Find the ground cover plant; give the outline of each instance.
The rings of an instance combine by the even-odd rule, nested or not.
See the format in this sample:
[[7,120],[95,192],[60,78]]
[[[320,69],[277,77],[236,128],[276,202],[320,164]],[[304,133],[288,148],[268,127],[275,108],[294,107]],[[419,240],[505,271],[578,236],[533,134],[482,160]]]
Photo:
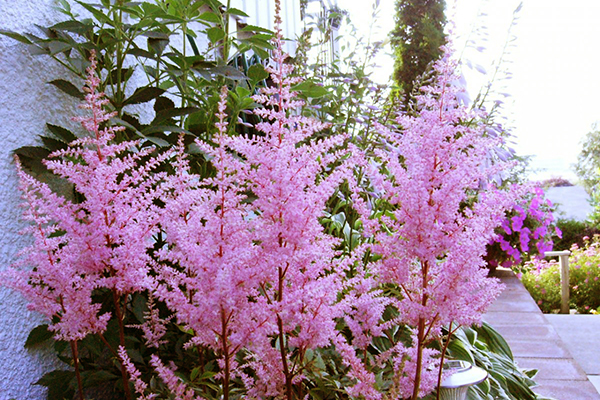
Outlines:
[[[592,239],[585,237],[582,248],[575,244],[571,247],[571,255],[569,259],[569,267],[570,307],[580,313],[600,313],[600,236],[596,235]],[[550,313],[555,312],[560,309],[561,300],[560,267],[556,260],[537,260],[525,264],[526,272],[522,273],[521,280],[543,312]]]
[[[3,275],[3,283],[20,291],[49,321],[30,334],[28,347],[52,338],[59,357],[73,368],[47,373],[38,383],[49,387],[49,399],[100,397],[99,388],[118,398],[362,398],[432,398],[443,376],[441,366],[446,356],[460,353],[450,339],[462,337],[474,348],[461,352],[495,374],[496,383],[478,388],[480,399],[520,390],[532,397],[529,380],[517,372],[511,385],[499,383],[506,372],[474,349],[485,347],[465,325],[475,324],[500,288],[496,281],[487,277],[482,256],[519,192],[481,184],[511,165],[500,160],[490,164],[485,156],[502,140],[485,134],[485,126],[474,121],[485,116],[480,110],[469,110],[459,104],[455,62],[448,47],[434,67],[432,79],[415,99],[415,113],[403,114],[391,124],[372,123],[371,133],[379,145],[369,147],[346,132],[322,135],[328,124],[303,115],[296,89],[300,83],[281,50],[281,33],[278,27],[269,66],[270,82],[248,101],[253,91],[224,77],[205,131],[190,147],[187,120],[165,144],[144,135],[135,141],[122,141],[120,122],[132,129],[109,96],[103,95],[99,59],[108,49],[83,49],[90,58],[83,107],[92,114],[80,120],[88,135],[54,151],[43,165],[72,184],[76,195],[64,198],[20,168],[21,188],[34,242],[16,267]],[[237,130],[240,104],[254,106],[252,132],[242,134]],[[330,205],[341,205],[353,219],[350,229]],[[114,9],[133,13],[138,6],[116,4]],[[200,156],[208,168],[194,168],[193,156]],[[97,9],[93,17],[106,22]]]

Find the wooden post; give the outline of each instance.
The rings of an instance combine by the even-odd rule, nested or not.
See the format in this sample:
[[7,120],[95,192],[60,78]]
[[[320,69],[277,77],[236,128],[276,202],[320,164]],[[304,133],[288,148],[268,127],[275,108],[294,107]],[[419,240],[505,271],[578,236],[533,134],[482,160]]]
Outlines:
[[561,314],[569,314],[570,310],[569,309],[569,265],[568,258],[569,260],[570,251],[567,250],[563,251],[555,251],[545,252],[545,257],[549,257],[558,256],[560,265],[561,287]]

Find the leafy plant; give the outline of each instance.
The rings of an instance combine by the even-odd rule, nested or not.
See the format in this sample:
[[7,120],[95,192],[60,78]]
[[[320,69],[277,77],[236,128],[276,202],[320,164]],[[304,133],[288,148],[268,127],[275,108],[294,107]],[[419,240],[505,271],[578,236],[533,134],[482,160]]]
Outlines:
[[541,188],[524,185],[519,189],[520,195],[517,201],[506,214],[506,218],[502,224],[501,228],[497,229],[498,236],[488,246],[486,257],[489,266],[493,269],[498,266],[511,267],[535,256],[539,258],[547,251],[551,251],[553,243],[552,239],[553,235],[561,236],[561,231],[554,224],[554,218],[552,212],[552,205],[550,201],[544,198],[544,193]]
[[559,218],[556,222],[556,227],[562,232],[562,237],[554,239],[554,249],[559,250],[567,250],[571,248],[574,243],[580,248],[583,248],[586,244],[586,240],[583,238],[591,238],[600,233],[600,229],[592,223],[588,221],[579,221],[572,219],[565,219]]
[[[600,236],[596,235],[591,240],[587,237],[584,238],[584,246],[580,248],[577,244],[572,244],[569,262],[570,307],[583,314],[600,312]],[[560,309],[561,301],[561,290],[560,267],[557,261],[536,260],[525,264],[524,268],[526,272],[523,273],[521,278],[524,285],[528,290],[543,312],[550,313]]]
[[472,400],[490,400],[494,399],[511,400],[542,400],[546,398],[536,394],[532,390],[536,385],[533,379],[538,370],[520,370],[516,364],[509,346],[499,333],[484,321],[481,326],[461,327],[450,340],[448,348],[448,354],[450,358],[466,361],[487,371],[489,376],[485,381],[469,389],[468,398]]
[[[180,133],[185,133],[188,146],[197,136],[209,141],[214,124],[219,88],[226,83],[233,87],[230,104],[230,119],[246,118],[242,112],[256,106],[250,97],[267,76],[258,59],[268,56],[272,32],[260,27],[245,25],[234,31],[229,25],[231,17],[248,16],[237,8],[225,7],[217,0],[192,0],[128,2],[120,0],[104,0],[99,4],[76,0],[72,1],[86,10],[91,18],[84,18],[75,14],[67,0],[60,0],[59,10],[67,19],[49,27],[40,27],[41,35],[24,34],[8,31],[0,32],[29,46],[33,54],[48,56],[62,65],[78,78],[85,79],[90,51],[97,53],[99,83],[98,90],[106,94],[110,110],[116,112],[113,122],[127,128],[116,136],[117,141],[140,139],[145,143],[167,148],[174,146]],[[42,135],[43,147],[26,147],[15,150],[16,154],[23,158],[23,167],[33,172],[47,172],[41,161],[52,151],[63,148],[76,136],[63,127],[48,124],[50,135]],[[63,79],[56,79],[49,82],[59,90],[78,99],[83,99],[84,94],[78,89],[79,84]],[[210,169],[202,155],[190,150],[193,167],[208,174]],[[151,123],[140,123],[139,112],[151,114]],[[152,107],[138,107],[154,102]],[[207,37],[208,43],[201,42]]]

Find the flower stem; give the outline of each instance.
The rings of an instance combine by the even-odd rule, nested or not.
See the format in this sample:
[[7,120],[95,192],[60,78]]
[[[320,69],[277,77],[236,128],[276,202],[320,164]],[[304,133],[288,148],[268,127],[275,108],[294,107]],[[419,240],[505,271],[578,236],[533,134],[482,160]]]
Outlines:
[[[125,349],[124,321],[123,320],[124,316],[121,312],[119,295],[115,289],[113,289],[113,299],[115,307],[116,318],[119,326],[119,333],[120,345]],[[128,375],[124,363],[119,358],[121,366],[121,371],[125,394],[127,400],[131,400],[132,397],[130,392]]]
[[79,369],[78,351],[77,346],[77,341],[73,340],[69,342],[71,347],[73,357],[75,372],[78,385],[78,392],[80,400],[84,400],[83,388],[82,381]]

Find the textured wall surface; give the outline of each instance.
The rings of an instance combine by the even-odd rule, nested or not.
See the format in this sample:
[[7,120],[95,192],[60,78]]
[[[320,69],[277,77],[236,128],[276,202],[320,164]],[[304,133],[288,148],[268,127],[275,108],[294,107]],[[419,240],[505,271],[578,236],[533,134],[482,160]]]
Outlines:
[[[44,132],[46,121],[58,124],[68,124],[65,109],[74,107],[74,103],[45,82],[60,77],[66,77],[64,70],[46,57],[30,56],[27,46],[0,35],[0,179],[1,184],[0,196],[0,269],[4,269],[14,261],[16,253],[27,243],[17,232],[23,227],[18,206],[20,202],[12,154],[13,149],[26,145],[35,145],[38,134]],[[32,386],[55,362],[49,351],[43,349],[25,350],[23,345],[30,330],[41,321],[40,316],[29,313],[21,296],[4,288],[0,288],[0,359],[2,363],[0,370],[0,400],[19,399],[40,399],[44,397],[44,387]],[[55,0],[0,0],[0,29],[36,33],[34,24],[46,26],[60,20],[60,15],[52,8]]]

